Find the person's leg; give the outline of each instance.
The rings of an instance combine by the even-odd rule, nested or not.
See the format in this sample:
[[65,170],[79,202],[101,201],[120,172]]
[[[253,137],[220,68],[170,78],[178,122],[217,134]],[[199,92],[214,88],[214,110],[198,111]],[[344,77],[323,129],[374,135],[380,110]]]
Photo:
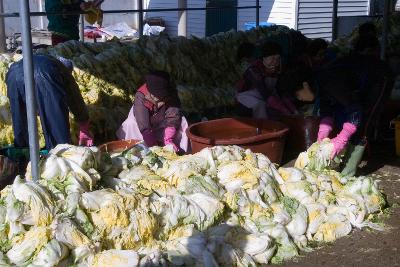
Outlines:
[[69,119],[69,112],[64,89],[61,77],[56,71],[49,73],[45,73],[36,78],[37,96],[39,112],[44,136],[45,134],[46,148],[49,150],[59,144],[71,143]]
[[23,69],[16,67],[11,67],[6,79],[7,88],[7,92],[10,103],[12,118],[12,123],[14,135],[14,147],[29,147],[29,141],[27,125],[27,119],[25,99],[25,91],[24,87],[23,78],[20,72]]
[[52,33],[51,38],[52,46],[55,46],[61,43],[63,43],[69,40],[69,39],[66,38],[62,36]]
[[260,93],[256,90],[250,90],[238,94],[236,97],[238,102],[240,103],[246,107],[252,109],[253,113],[253,117],[256,118],[264,119],[268,117],[267,114],[267,110],[266,103],[263,99]]
[[350,177],[355,176],[358,167],[362,160],[366,145],[362,142],[359,142],[357,145],[349,144],[348,145],[345,156],[344,167],[341,173],[343,176]]
[[259,119],[267,119],[268,117],[267,110],[267,106],[265,101],[259,100],[255,103],[255,105],[253,109],[253,117]]

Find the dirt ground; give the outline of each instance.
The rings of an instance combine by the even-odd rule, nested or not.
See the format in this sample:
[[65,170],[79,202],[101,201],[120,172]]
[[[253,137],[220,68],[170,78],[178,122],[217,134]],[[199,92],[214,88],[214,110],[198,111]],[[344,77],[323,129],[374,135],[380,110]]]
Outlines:
[[343,266],[350,267],[369,267],[386,266],[384,267],[400,266],[400,157],[396,157],[394,153],[394,144],[387,142],[373,145],[373,153],[370,154],[368,164],[364,161],[365,166],[360,170],[360,174],[364,175],[368,174],[374,176],[374,179],[380,180],[379,184],[386,196],[390,207],[387,211],[391,214],[382,216],[383,221],[387,229],[383,232],[364,229],[365,230],[355,230],[348,236],[338,240],[332,244],[316,249],[312,252],[303,254],[299,257],[290,262],[285,263],[280,266],[285,267],[306,267],[310,266],[339,267]]

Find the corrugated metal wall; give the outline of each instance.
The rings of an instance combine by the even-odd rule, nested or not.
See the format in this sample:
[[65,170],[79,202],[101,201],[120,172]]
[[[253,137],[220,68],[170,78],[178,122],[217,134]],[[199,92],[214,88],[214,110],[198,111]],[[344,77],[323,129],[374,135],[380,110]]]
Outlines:
[[[176,36],[177,34],[178,16],[178,12],[174,11],[168,11],[164,12],[160,12],[152,13],[145,14],[144,18],[149,17],[160,17],[165,21],[166,27],[166,32],[172,36]],[[144,0],[144,7],[149,9],[166,8],[177,8],[178,6],[178,1],[176,0]]]
[[339,0],[338,12],[338,16],[359,16],[368,15],[369,9],[369,0]]
[[[200,38],[205,36],[206,13],[206,11],[205,10],[201,11],[188,11],[187,18],[187,32],[188,36],[195,35],[193,36],[200,37]],[[206,5],[206,1],[191,0],[187,0],[187,4],[189,8],[204,8]]]
[[[21,31],[21,27],[20,18],[5,18],[5,24],[6,36],[9,36],[15,33],[20,33]],[[3,1],[4,8],[4,12],[19,12],[19,5],[20,1],[14,0],[7,0]],[[40,11],[40,4],[41,0],[29,0],[30,7],[30,11],[34,12],[36,11]],[[32,28],[36,29],[40,29],[42,25],[41,18],[39,17],[32,17],[31,20],[31,24]],[[47,20],[45,17],[43,21],[45,23],[44,27],[47,27]],[[44,9],[44,5],[43,3],[43,7]]]
[[297,25],[297,29],[310,38],[319,38],[330,39],[332,34],[332,16],[333,0],[298,0],[298,8]]
[[[205,27],[206,11],[188,11],[187,16],[187,32],[188,36],[194,35],[198,37],[205,37]],[[164,12],[150,13],[145,15],[145,17],[161,17],[166,23],[166,30],[169,35],[173,36],[177,36],[178,20],[178,12],[174,11],[169,12]],[[178,0],[144,0],[144,8],[178,8]],[[198,8],[205,7],[207,1],[203,0],[187,0],[188,7],[193,8]]]
[[[295,23],[295,4],[297,0],[260,0],[261,9],[260,10],[260,22],[269,22],[273,23],[287,26],[293,28]],[[245,30],[245,22],[255,22],[255,9],[242,9],[238,11],[238,21],[237,30]],[[256,6],[256,1],[254,0],[239,0],[239,6]]]
[[297,0],[270,0],[269,3],[268,7],[270,7],[270,10],[269,15],[267,18],[268,22],[275,23],[275,24],[284,25],[290,28],[294,28],[295,27],[296,3]]
[[[104,16],[103,25],[111,25],[120,22],[126,22],[129,26],[135,27],[135,14],[105,14]],[[126,9],[132,9],[136,8],[135,0],[120,0],[114,1],[110,0],[106,0],[102,5],[103,10]],[[19,18],[5,18],[6,35],[9,36],[15,33],[21,32],[21,24]],[[48,22],[46,17],[31,17],[31,22],[32,28],[37,29],[47,29]],[[3,0],[4,8],[4,12],[19,12],[19,0]],[[40,2],[42,2],[43,12],[45,7],[44,0],[30,0],[30,12],[40,11]]]
[[[309,38],[322,38],[330,40],[332,36],[332,18],[333,0],[298,0],[298,5],[297,28]],[[338,9],[338,16],[357,16],[368,15],[369,11],[369,0],[339,0]]]

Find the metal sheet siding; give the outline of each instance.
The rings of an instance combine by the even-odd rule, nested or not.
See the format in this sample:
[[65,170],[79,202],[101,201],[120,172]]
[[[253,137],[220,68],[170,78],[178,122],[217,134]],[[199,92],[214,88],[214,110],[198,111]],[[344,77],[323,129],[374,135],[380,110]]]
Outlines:
[[[303,32],[307,37],[314,38],[323,38],[329,40],[331,39],[332,31],[332,18],[333,0],[298,0],[297,29]],[[338,16],[355,16],[368,15],[369,11],[369,0],[339,0],[338,7]]]
[[[6,36],[9,36],[15,33],[20,33],[21,31],[21,27],[20,18],[6,18],[4,19],[5,23],[5,26]],[[14,0],[6,0],[4,1],[3,2],[4,12],[19,12],[19,5],[20,1]],[[40,17],[31,17],[31,25],[33,29],[38,29],[43,28],[40,26],[42,26],[47,29],[47,20],[44,16],[42,21]],[[40,11],[40,0],[29,0],[30,8],[30,12]],[[44,10],[44,0],[43,2],[43,12]],[[41,25],[42,23],[43,21],[43,25]]]
[[[135,14],[105,14],[104,16],[103,25],[111,25],[120,22],[125,22],[132,27],[136,27],[135,22]],[[103,10],[128,9],[132,9],[136,8],[135,0],[120,0],[114,1],[110,0],[106,0],[102,5]],[[5,21],[6,31],[6,35],[8,36],[21,31],[20,18],[6,18]],[[37,29],[47,29],[48,22],[46,17],[31,17],[32,28]],[[4,8],[4,12],[19,12],[19,0],[3,0]],[[30,11],[34,12],[36,11],[40,11],[40,2],[42,2],[43,12],[45,7],[44,0],[29,0],[30,6]],[[149,0],[145,0],[146,4]],[[161,0],[157,0],[155,1],[161,2]]]
[[[261,9],[260,10],[260,22],[268,22],[283,25],[290,27],[294,27],[295,21],[295,5],[297,0],[260,0]],[[256,18],[256,13],[255,9],[243,9],[238,11],[238,21],[237,30],[245,30],[245,22],[255,22]],[[241,0],[237,2],[239,6],[255,6],[257,1],[253,0]]]
[[[206,15],[206,11],[188,11],[187,20],[187,33],[189,37],[192,35],[198,37],[204,37],[205,35]],[[204,8],[206,5],[206,1],[192,0],[187,0],[187,3],[188,7],[193,8]]]
[[[169,35],[174,36],[178,35],[177,34],[178,20],[178,12],[176,11],[168,11],[168,12],[146,13],[144,17],[160,17],[165,21],[166,27],[166,31]],[[177,8],[178,6],[178,0],[144,0],[144,7],[149,9],[166,8]]]

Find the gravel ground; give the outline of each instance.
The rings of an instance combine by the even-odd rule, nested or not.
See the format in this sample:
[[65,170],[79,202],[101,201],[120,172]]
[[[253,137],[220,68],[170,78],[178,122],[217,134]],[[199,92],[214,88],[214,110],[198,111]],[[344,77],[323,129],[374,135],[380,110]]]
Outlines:
[[395,156],[393,150],[394,145],[390,143],[379,144],[374,146],[374,152],[370,157],[369,162],[362,162],[365,166],[360,170],[360,174],[371,174],[375,179],[380,180],[379,186],[385,192],[390,207],[385,211],[385,215],[381,216],[384,223],[387,229],[384,232],[380,232],[366,229],[354,231],[348,236],[338,240],[332,244],[326,245],[309,253],[305,253],[291,262],[283,263],[281,267],[292,267],[321,266],[328,267],[353,266],[372,267],[383,266],[387,267],[396,266],[400,266],[400,158]]

